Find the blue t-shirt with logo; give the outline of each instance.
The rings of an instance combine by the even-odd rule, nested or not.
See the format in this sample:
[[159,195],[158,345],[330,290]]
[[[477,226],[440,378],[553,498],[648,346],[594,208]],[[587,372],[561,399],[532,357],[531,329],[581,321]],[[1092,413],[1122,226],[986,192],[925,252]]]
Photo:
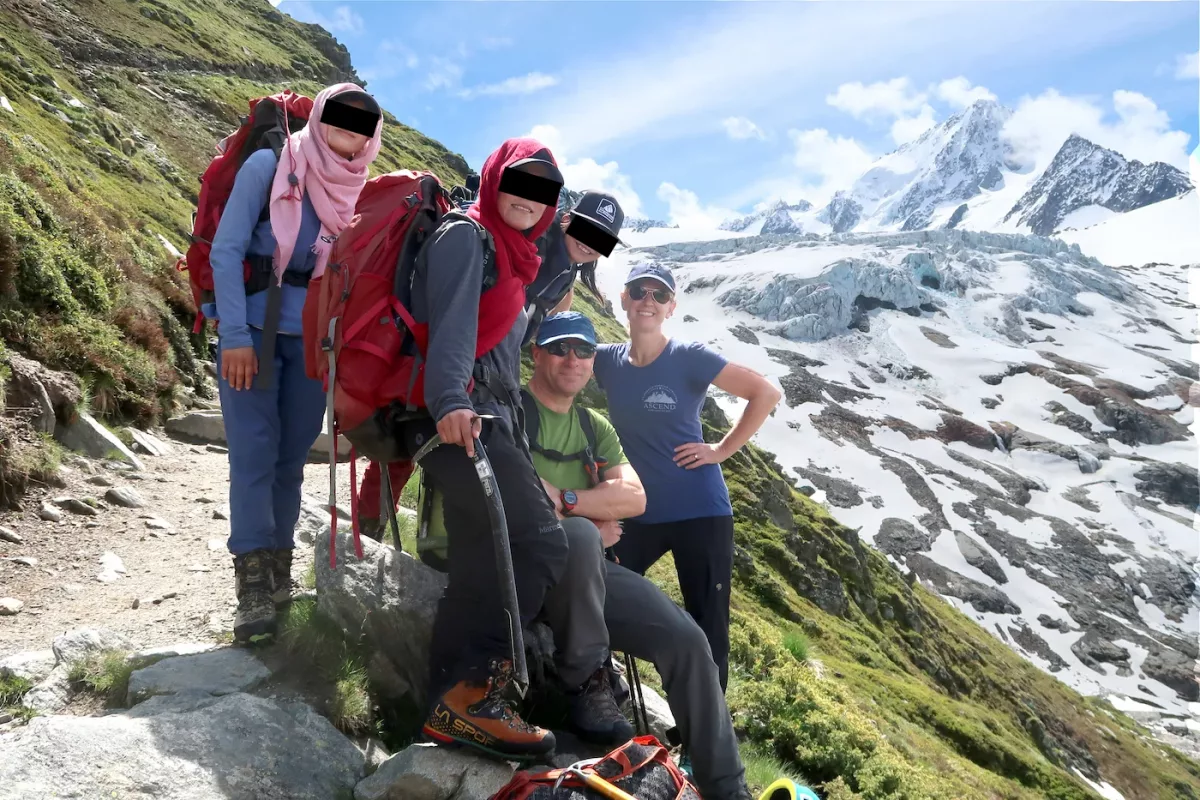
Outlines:
[[629,343],[599,345],[594,364],[595,377],[607,396],[610,415],[628,459],[644,485],[647,501],[645,513],[634,520],[643,523],[657,523],[733,514],[720,465],[709,464],[690,470],[674,464],[675,448],[683,444],[703,441],[700,413],[709,386],[726,364],[726,358],[702,344],[671,339],[661,354],[649,365],[638,367],[629,362]]

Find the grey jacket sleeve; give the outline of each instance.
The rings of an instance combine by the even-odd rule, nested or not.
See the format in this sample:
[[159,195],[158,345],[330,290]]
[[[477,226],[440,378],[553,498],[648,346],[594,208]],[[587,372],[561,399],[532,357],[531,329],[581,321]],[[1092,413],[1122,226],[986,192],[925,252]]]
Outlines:
[[424,379],[426,404],[435,421],[454,410],[474,408],[466,391],[475,359],[479,305],[483,279],[484,255],[480,234],[473,224],[465,222],[453,222],[438,232],[430,243],[425,266],[427,272],[424,282],[425,306],[428,311],[429,343]]

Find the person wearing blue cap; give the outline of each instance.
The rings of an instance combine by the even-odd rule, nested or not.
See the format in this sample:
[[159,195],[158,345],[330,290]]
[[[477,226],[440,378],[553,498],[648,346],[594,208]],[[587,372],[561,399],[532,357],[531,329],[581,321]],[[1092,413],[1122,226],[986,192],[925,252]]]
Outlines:
[[525,428],[534,464],[559,515],[568,541],[567,565],[557,585],[546,596],[544,612],[555,639],[559,675],[569,687],[583,680],[583,688],[570,693],[572,727],[579,733],[615,744],[634,733],[613,700],[608,665],[610,648],[656,665],[683,744],[695,763],[693,778],[705,800],[750,800],[732,721],[706,635],[693,619],[648,578],[604,557],[604,549],[618,544],[624,534],[618,520],[643,514],[647,500],[639,475],[630,464],[614,428],[602,414],[577,404],[576,397],[592,376],[597,343],[592,321],[576,311],[548,315],[538,330],[532,350],[534,369],[524,396]]
[[[757,431],[782,397],[780,391],[762,375],[728,360],[704,344],[669,338],[662,326],[676,311],[675,282],[670,269],[657,263],[635,264],[627,278],[620,302],[628,317],[630,342],[598,346],[594,366],[595,377],[607,396],[610,415],[627,456],[643,483],[646,494],[646,511],[624,521],[624,533],[614,550],[622,565],[642,575],[667,552],[672,552],[685,608],[704,632],[719,670],[722,690],[728,685],[729,609],[734,530],[732,508],[720,464],[740,449]],[[748,402],[740,418],[719,443],[704,442],[700,413],[710,384]]]

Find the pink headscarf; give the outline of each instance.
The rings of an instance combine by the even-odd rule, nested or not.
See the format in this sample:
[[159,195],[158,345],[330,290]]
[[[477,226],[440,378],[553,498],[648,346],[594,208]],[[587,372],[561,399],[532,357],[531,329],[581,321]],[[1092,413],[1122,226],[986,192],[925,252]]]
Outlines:
[[291,258],[301,223],[303,194],[307,194],[321,221],[320,233],[312,248],[318,258],[311,277],[323,275],[334,242],[353,217],[357,199],[368,178],[368,167],[380,150],[382,117],[373,136],[358,154],[350,160],[334,152],[326,141],[324,126],[320,121],[327,100],[343,92],[364,90],[352,83],[342,83],[327,87],[316,96],[308,124],[298,132],[291,133],[282,150],[271,188],[269,203],[270,222],[277,244],[274,259],[274,272],[278,283]]

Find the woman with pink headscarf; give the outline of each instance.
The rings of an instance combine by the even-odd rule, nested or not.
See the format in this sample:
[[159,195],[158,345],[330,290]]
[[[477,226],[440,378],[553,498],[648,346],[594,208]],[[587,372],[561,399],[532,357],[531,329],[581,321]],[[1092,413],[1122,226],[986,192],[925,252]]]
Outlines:
[[[239,170],[213,242],[211,254],[216,302],[202,309],[207,317],[219,320],[219,390],[230,460],[230,534],[227,547],[233,556],[238,604],[234,627],[235,639],[245,642],[275,633],[275,603],[290,594],[294,527],[299,515],[301,484],[307,455],[320,430],[325,401],[321,383],[306,376],[302,334],[302,312],[309,280],[324,272],[333,243],[352,218],[356,202],[380,146],[382,115],[377,102],[353,83],[330,85],[316,96],[307,126],[289,132],[278,159],[270,147],[253,152]],[[251,265],[249,281],[244,274],[244,261]]]

